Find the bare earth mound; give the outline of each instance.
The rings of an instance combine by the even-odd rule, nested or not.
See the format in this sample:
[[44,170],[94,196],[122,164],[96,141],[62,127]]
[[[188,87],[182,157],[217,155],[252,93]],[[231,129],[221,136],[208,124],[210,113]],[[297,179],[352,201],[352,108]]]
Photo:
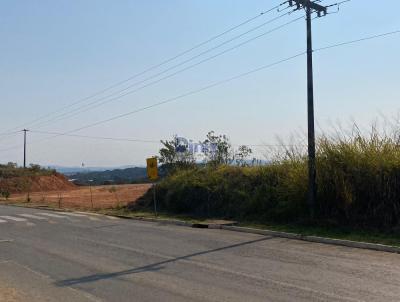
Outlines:
[[28,176],[8,178],[0,180],[0,190],[5,191],[12,193],[37,192],[52,191],[63,191],[72,190],[76,188],[74,184],[68,181],[63,175],[59,174],[53,174],[55,175],[37,176]]

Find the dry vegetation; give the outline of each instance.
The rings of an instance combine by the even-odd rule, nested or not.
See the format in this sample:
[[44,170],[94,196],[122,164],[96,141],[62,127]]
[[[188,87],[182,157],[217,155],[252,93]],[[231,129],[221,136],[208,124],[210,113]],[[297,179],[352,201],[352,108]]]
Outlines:
[[147,184],[118,185],[102,186],[76,186],[63,175],[53,170],[45,169],[37,165],[32,165],[26,169],[19,167],[16,164],[10,163],[6,165],[0,165],[0,197],[3,202],[13,202],[28,203],[53,206],[86,209],[100,209],[121,207],[129,203],[134,203],[146,193],[151,185]]
[[134,202],[145,194],[149,189],[151,185],[147,184],[129,184],[127,185],[103,186],[91,186],[76,187],[66,190],[59,190],[45,191],[26,193],[28,192],[12,194],[8,199],[8,201],[15,202],[26,202],[44,205],[59,206],[69,208],[92,209],[90,208],[99,209],[114,208],[123,206],[129,203]]
[[[218,165],[195,166],[187,168],[177,168],[158,185],[159,210],[180,214],[186,214],[205,217],[216,217],[265,223],[272,221],[282,223],[304,222],[309,224],[309,217],[307,203],[307,154],[300,149],[294,148],[286,148],[268,164],[263,166],[243,167],[222,164]],[[315,219],[333,226],[350,226],[398,231],[400,226],[400,136],[398,131],[377,131],[375,127],[367,134],[362,134],[356,127],[348,133],[339,132],[332,135],[320,136],[317,143],[317,174],[318,200]],[[151,195],[146,201],[140,204],[151,207]]]

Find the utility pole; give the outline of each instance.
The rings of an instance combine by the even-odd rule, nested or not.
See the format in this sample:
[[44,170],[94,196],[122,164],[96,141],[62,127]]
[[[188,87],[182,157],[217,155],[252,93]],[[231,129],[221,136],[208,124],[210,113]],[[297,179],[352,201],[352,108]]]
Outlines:
[[315,143],[314,114],[314,100],[313,77],[313,59],[312,36],[312,15],[315,11],[319,17],[327,15],[327,7],[317,4],[310,0],[289,0],[289,6],[293,6],[296,5],[298,9],[304,8],[306,12],[307,38],[307,98],[308,96],[307,104],[308,126],[308,202],[311,218],[313,219],[315,214],[317,189],[316,180],[316,161],[315,156],[316,152]]
[[26,137],[27,131],[30,131],[26,129],[21,130],[24,132],[24,153],[23,166],[25,170],[26,167]]

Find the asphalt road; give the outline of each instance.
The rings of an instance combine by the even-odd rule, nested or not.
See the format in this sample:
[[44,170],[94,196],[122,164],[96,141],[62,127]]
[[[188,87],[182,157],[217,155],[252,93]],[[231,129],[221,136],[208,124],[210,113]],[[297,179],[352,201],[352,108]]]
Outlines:
[[70,215],[34,209],[0,206],[0,301],[32,302],[55,301],[175,301],[341,301],[400,301],[400,255],[371,251],[219,230],[199,229],[120,219],[77,213]]

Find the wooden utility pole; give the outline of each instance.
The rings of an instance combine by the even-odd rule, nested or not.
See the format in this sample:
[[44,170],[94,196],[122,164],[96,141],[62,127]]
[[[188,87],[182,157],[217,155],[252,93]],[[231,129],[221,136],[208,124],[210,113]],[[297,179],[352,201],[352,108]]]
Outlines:
[[26,137],[27,131],[30,131],[26,129],[23,129],[24,135],[24,152],[23,167],[26,168]]
[[307,38],[307,91],[308,99],[307,103],[308,123],[308,178],[308,201],[311,218],[314,218],[316,206],[317,185],[316,184],[316,161],[315,156],[316,152],[315,143],[314,114],[314,100],[313,77],[313,59],[312,36],[312,13],[316,12],[319,17],[327,15],[327,7],[315,3],[310,0],[289,0],[289,6],[293,6],[296,5],[298,9],[304,8],[306,12]]

